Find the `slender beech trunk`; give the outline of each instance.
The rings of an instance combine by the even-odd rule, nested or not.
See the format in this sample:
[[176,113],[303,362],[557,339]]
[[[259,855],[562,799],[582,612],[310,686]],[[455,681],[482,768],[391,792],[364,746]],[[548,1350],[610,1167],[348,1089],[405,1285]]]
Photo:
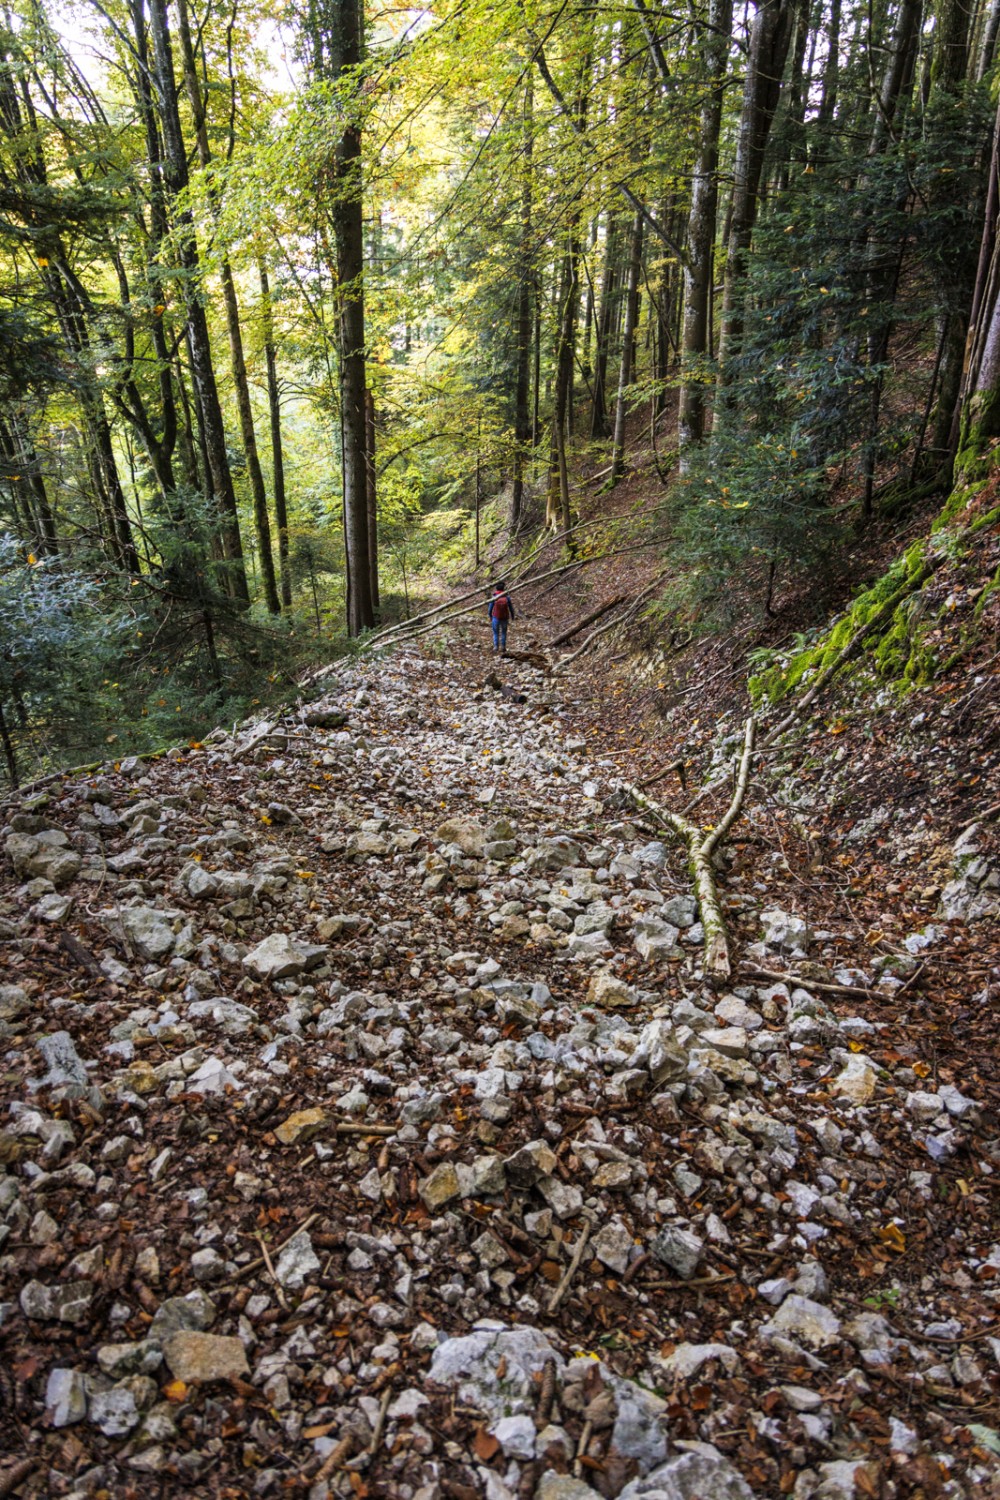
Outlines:
[[[243,344],[239,309],[234,277],[228,256],[224,251],[219,265],[230,350],[230,362],[248,477],[250,482],[266,606],[270,613],[277,614],[280,610],[275,574],[266,491],[258,451]],[[194,121],[200,163],[203,169],[210,166],[212,157],[207,134],[204,97],[198,81],[186,0],[177,0],[178,28],[185,84]],[[217,194],[213,189],[210,194],[216,222],[218,218]]]
[[[938,397],[932,421],[930,445],[944,461],[945,479],[950,478],[953,423],[960,395],[966,336],[974,287],[975,263],[966,246],[961,246],[949,268],[950,284],[945,287],[947,302],[941,316]],[[963,0],[939,0],[935,8],[934,49],[931,68],[931,91],[928,113],[931,123],[936,112],[943,111],[946,122],[953,120],[960,105],[969,68],[969,13]],[[967,206],[964,200],[965,188],[950,174],[938,174],[932,184],[927,212],[959,216]]]
[[377,477],[376,460],[376,427],[374,393],[369,387],[365,394],[366,476],[366,492],[368,531],[369,572],[372,603],[374,612],[379,611],[380,601],[378,557]]
[[732,209],[726,257],[719,349],[719,392],[726,386],[726,365],[737,353],[742,337],[745,264],[756,219],[765,153],[778,100],[796,11],[796,0],[761,0],[752,24],[736,150]]
[[595,334],[595,351],[591,435],[594,440],[610,436],[607,409],[606,390],[613,307],[621,216],[613,210],[609,215],[605,235],[604,257]]
[[717,218],[719,140],[723,98],[731,38],[733,9],[732,0],[710,0],[708,24],[703,43],[704,94],[698,135],[699,149],[693,172],[686,241],[688,255],[683,268],[684,288],[682,332],[682,375],[678,419],[678,440],[681,473],[687,470],[691,451],[702,442],[705,432],[707,373],[704,367],[708,350],[711,289],[714,276],[716,222]]
[[533,254],[532,247],[532,145],[533,111],[532,71],[529,67],[526,80],[523,110],[523,151],[518,258],[517,307],[516,320],[517,356],[515,384],[514,437],[515,450],[510,519],[511,530],[516,534],[521,527],[524,490],[524,474],[531,431],[530,405],[532,341]]
[[283,607],[289,609],[292,603],[291,576],[289,553],[289,535],[284,468],[280,401],[280,387],[278,378],[272,304],[268,274],[263,260],[258,260],[258,275],[260,284],[272,456],[272,482],[278,539],[281,597]]
[[164,181],[176,205],[179,198],[183,205],[174,209],[178,259],[186,274],[183,280],[188,350],[204,432],[206,450],[219,516],[219,528],[225,559],[225,579],[232,596],[241,604],[248,604],[250,598],[243,558],[237,503],[228,458],[225,433],[212,356],[206,311],[201,298],[201,268],[191,212],[182,202],[188,186],[187,153],[182,133],[166,0],[149,0],[150,31],[153,43],[159,114],[164,148]]
[[[890,50],[887,57],[868,145],[868,159],[872,160],[885,152],[891,141],[898,116],[909,97],[912,86],[921,14],[922,0],[902,0],[897,16]],[[863,249],[868,299],[872,305],[882,305],[890,300],[900,269],[900,251],[895,245],[881,246],[872,237],[866,224]],[[870,383],[869,410],[862,465],[864,479],[863,516],[867,522],[872,513],[883,382],[880,374]],[[883,316],[868,337],[867,359],[870,367],[877,368],[885,363],[891,335],[891,318]],[[897,206],[903,207],[905,196]]]
[[619,382],[617,396],[612,458],[611,485],[616,484],[624,474],[627,403],[627,391],[633,377],[633,354],[639,304],[639,285],[641,273],[644,219],[641,213],[637,212],[632,224],[625,301],[625,310]]
[[985,441],[1000,435],[1000,108],[998,104],[994,125],[985,212],[967,341],[961,405],[961,437],[956,465],[961,469],[966,455],[975,460]]

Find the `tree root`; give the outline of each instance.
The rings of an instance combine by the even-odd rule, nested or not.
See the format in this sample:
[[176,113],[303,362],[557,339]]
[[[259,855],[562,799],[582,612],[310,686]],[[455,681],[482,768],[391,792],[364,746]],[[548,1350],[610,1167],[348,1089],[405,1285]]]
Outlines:
[[716,885],[712,861],[714,855],[724,842],[740,814],[746,796],[753,759],[757,721],[751,716],[745,726],[744,745],[732,800],[720,822],[706,833],[683,814],[675,813],[651,800],[638,787],[629,785],[625,789],[637,806],[650,813],[685,842],[688,848],[689,868],[698,901],[704,936],[704,966],[706,977],[719,980],[729,979],[732,972],[727,929]]

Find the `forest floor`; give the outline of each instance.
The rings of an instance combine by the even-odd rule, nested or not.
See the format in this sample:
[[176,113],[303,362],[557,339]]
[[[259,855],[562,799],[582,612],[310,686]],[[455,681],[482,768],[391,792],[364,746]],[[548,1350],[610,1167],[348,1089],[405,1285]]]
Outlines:
[[[730,762],[746,709],[729,648],[694,643],[652,681],[609,656],[553,678],[543,648],[559,624],[588,610],[578,585],[546,595],[528,593],[505,662],[489,653],[485,612],[429,644],[335,667],[310,705],[167,757],[55,780],[6,804],[1,880],[0,1387],[0,1494],[228,1497],[295,1493],[411,1500],[519,1500],[963,1497],[1000,1495],[1000,1254],[995,1007],[1000,975],[1000,851],[996,834],[997,656],[988,631],[949,676],[904,698],[844,684],[759,764],[718,874],[737,965],[728,987],[704,981],[699,926],[680,849],[619,788],[683,756],[693,783]],[[934,581],[953,593],[996,571],[997,528],[981,533],[975,567]],[[664,777],[654,795],[680,806],[677,780]],[[972,602],[961,594],[948,618],[958,632]]]

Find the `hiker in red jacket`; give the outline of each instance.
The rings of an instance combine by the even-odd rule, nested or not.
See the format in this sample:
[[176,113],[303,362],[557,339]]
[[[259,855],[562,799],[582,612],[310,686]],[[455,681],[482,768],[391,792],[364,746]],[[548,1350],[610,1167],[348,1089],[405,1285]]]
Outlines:
[[506,643],[508,622],[515,618],[513,606],[502,581],[494,584],[492,594],[488,604],[488,617],[491,623],[493,638],[493,652],[507,656]]

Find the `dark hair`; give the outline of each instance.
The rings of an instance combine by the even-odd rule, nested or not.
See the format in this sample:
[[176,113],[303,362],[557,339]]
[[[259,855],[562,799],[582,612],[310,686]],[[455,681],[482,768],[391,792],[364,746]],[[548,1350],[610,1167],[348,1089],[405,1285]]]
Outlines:
[[494,583],[493,587],[495,591],[500,591],[504,590],[505,586],[502,580]]

